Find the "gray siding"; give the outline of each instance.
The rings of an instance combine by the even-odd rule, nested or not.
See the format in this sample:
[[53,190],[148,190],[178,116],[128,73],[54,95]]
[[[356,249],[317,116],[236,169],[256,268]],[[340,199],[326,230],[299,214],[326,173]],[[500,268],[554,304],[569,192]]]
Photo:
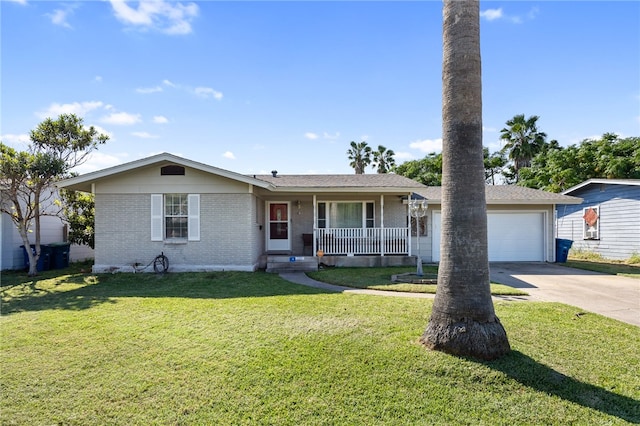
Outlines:
[[[578,205],[558,205],[557,210],[557,237],[572,240],[573,244],[572,248],[598,253],[608,259],[627,259],[634,254],[640,254],[640,186],[634,185],[624,185],[602,184],[590,184],[576,191],[572,195],[583,198],[583,203]],[[583,239],[583,208],[599,206],[600,234],[600,240]]]

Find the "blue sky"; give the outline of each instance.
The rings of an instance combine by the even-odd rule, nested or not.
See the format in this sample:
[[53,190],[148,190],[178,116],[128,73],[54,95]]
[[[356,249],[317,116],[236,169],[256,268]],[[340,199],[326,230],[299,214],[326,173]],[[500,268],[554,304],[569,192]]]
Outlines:
[[[79,170],[84,173],[166,151],[239,173],[268,173],[274,169],[283,174],[328,173],[353,173],[346,155],[350,141],[365,140],[375,149],[379,144],[395,151],[397,164],[441,149],[441,72],[442,4],[438,1],[381,2],[343,1],[221,2],[11,1],[1,0],[1,135],[4,143],[25,150],[29,131],[45,118],[74,112],[112,138]],[[499,131],[514,114],[539,115],[539,129],[564,146],[611,131],[624,136],[640,136],[640,1],[487,1],[481,3],[484,144],[493,152],[500,149]]]

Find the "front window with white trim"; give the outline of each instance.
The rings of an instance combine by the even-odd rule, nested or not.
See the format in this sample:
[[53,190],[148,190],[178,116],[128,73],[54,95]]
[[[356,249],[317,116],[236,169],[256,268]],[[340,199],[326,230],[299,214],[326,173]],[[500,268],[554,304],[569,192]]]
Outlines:
[[151,194],[151,241],[198,241],[200,238],[199,208],[200,203],[199,194],[187,194],[172,193],[168,194]]
[[374,210],[374,202],[318,202],[318,228],[373,228],[375,223]]

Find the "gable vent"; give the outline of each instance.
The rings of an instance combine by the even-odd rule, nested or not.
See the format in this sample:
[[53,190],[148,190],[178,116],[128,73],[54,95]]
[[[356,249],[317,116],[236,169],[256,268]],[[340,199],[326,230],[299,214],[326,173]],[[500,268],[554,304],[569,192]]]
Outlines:
[[185,174],[185,169],[183,166],[175,165],[170,165],[166,166],[161,167],[161,174],[162,176],[173,175],[180,175],[184,176]]

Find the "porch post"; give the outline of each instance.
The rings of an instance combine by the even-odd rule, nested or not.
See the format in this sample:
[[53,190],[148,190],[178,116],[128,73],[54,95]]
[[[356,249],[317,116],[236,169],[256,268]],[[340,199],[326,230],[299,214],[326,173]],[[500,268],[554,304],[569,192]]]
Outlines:
[[312,236],[313,234],[312,240],[313,238],[312,245],[312,256],[316,256],[317,254],[317,232],[316,228],[317,220],[317,209],[316,194],[313,194],[312,202],[313,206],[313,220],[312,229],[313,229]]
[[381,230],[379,238],[380,255],[383,256],[385,255],[385,249],[384,251],[385,241],[384,216],[384,194],[380,194],[380,209],[381,213],[380,226]]
[[412,199],[411,197],[412,195],[411,191],[408,196],[407,209],[406,214],[407,212],[407,221],[408,225],[407,229],[408,235],[408,242],[409,246],[408,248],[409,256],[412,256],[412,234],[411,230],[412,228],[411,223],[411,219],[409,206],[410,206]]

